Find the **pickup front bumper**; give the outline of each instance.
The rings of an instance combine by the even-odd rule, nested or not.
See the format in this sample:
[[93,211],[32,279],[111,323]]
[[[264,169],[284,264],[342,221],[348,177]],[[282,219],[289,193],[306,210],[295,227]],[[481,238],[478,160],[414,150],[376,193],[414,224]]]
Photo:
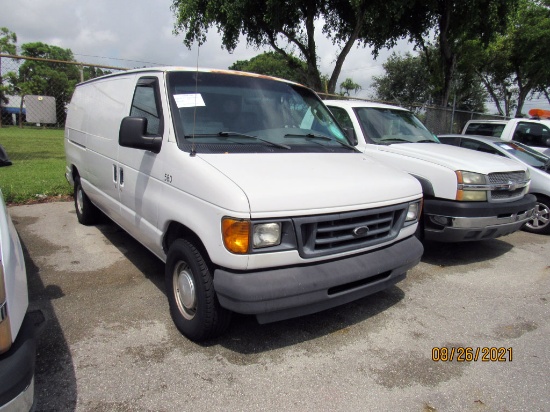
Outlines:
[[471,241],[497,238],[517,231],[533,216],[536,199],[534,195],[528,194],[523,198],[515,202],[505,203],[471,202],[464,202],[436,199],[425,199],[424,206],[424,239],[443,242],[452,242]]

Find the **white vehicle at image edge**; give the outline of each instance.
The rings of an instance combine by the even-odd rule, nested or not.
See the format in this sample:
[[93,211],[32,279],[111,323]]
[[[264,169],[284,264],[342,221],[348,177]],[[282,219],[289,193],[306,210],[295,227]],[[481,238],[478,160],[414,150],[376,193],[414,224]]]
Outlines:
[[[546,118],[515,118],[507,120],[486,120],[480,119],[468,121],[462,130],[462,134],[469,135],[478,135],[498,137],[503,140],[508,141],[516,141],[524,144],[550,157],[550,119]],[[533,116],[539,116],[543,114],[550,115],[550,111],[538,109],[531,109],[529,113]]]
[[27,411],[34,409],[34,376],[36,353],[37,337],[44,325],[44,317],[40,310],[28,312],[28,298],[26,269],[22,250],[19,238],[6,208],[1,190],[0,193],[0,412]]
[[475,153],[462,148],[441,144],[410,111],[399,107],[362,101],[325,100],[326,104],[342,126],[356,133],[356,147],[367,155],[387,165],[406,171],[416,178],[422,185],[424,197],[423,215],[418,236],[427,240],[447,242],[470,241],[495,238],[518,230],[534,215],[535,197],[528,193],[530,176],[526,166],[510,159],[501,158],[483,153]]
[[68,109],[65,133],[66,177],[74,187],[76,214],[82,224],[94,224],[99,209],[165,262],[165,283],[172,319],[180,331],[191,340],[201,341],[221,334],[228,326],[232,312],[255,315],[260,323],[276,321],[328,309],[385,289],[404,278],[408,270],[419,262],[424,248],[415,236],[422,199],[421,185],[407,174],[380,164],[351,147],[343,131],[315,93],[303,86],[282,80],[240,72],[178,68],[152,68],[105,76],[77,85]]
[[533,218],[524,225],[523,229],[530,232],[548,234],[550,233],[550,157],[547,156],[521,143],[513,141],[504,141],[496,137],[487,136],[461,135],[450,134],[448,135],[439,135],[438,138],[443,143],[510,158],[526,164],[530,172],[531,180],[529,192],[536,196],[536,203],[535,212]]

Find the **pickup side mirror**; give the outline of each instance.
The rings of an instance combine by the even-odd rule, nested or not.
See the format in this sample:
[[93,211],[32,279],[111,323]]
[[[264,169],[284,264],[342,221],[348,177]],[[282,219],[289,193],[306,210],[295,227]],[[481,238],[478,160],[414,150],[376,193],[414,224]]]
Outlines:
[[119,142],[120,146],[151,151],[155,153],[159,153],[162,145],[162,136],[155,136],[147,135],[146,131],[147,129],[147,119],[144,117],[126,117],[122,119],[119,132]]
[[347,138],[352,146],[356,146],[358,144],[358,140],[354,129],[353,127],[345,127],[344,130]]

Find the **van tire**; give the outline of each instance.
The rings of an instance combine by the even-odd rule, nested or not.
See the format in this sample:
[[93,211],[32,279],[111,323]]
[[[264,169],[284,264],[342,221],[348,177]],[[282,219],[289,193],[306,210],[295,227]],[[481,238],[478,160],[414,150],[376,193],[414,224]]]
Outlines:
[[531,233],[546,234],[550,234],[550,198],[540,195],[536,195],[535,211],[535,215],[533,219],[529,221],[523,226],[523,230]]
[[231,312],[221,307],[217,298],[214,288],[211,270],[198,249],[189,241],[182,239],[178,239],[170,246],[167,256],[165,274],[165,286],[172,318],[179,331],[189,339],[197,342],[217,337],[227,330],[231,319]]
[[76,213],[79,223],[87,226],[95,224],[98,221],[99,211],[95,205],[91,202],[86,194],[83,189],[80,181],[80,177],[76,177],[74,185],[74,200]]

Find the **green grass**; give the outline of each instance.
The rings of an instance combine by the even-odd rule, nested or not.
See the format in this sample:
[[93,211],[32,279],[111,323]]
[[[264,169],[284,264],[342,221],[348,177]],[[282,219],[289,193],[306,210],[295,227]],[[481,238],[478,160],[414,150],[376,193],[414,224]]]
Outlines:
[[50,129],[30,127],[21,128],[13,126],[3,126],[0,130],[0,143],[7,153],[13,165],[5,167],[0,167],[0,188],[3,193],[5,202],[11,204],[19,204],[42,200],[57,196],[64,198],[72,193],[72,189],[67,182],[64,176],[65,170],[65,161],[63,129]]

